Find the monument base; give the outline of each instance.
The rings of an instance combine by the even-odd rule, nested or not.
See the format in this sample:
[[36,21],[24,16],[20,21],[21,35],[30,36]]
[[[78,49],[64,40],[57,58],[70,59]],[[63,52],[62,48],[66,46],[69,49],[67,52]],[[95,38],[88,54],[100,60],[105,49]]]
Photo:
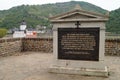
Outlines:
[[60,67],[52,66],[49,70],[49,72],[56,73],[70,74],[75,74],[87,76],[97,76],[104,77],[108,77],[108,70],[106,66],[104,70],[91,69],[81,68],[72,68],[64,67]]

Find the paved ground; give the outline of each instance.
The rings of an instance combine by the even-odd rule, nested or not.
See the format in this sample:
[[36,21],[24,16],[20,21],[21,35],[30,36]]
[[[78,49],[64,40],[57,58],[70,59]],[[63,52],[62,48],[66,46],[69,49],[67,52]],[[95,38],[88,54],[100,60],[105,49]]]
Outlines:
[[[109,78],[97,77],[86,76],[74,75],[57,74],[50,73],[46,72],[48,71],[48,68],[52,61],[52,54],[44,53],[43,53],[28,52],[24,53],[28,55],[13,56],[5,57],[1,57],[0,60],[0,80],[120,80],[120,57],[112,57],[108,56],[104,58],[106,58],[105,63],[106,61],[107,66],[109,66],[110,70],[110,74]],[[28,54],[31,53],[33,54]]]

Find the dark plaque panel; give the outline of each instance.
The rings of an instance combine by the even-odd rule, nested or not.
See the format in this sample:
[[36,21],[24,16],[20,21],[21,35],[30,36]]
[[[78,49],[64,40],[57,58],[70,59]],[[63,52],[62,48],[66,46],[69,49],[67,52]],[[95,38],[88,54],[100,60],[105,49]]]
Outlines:
[[98,61],[99,59],[99,28],[58,28],[58,59],[73,60],[81,60],[94,61]]

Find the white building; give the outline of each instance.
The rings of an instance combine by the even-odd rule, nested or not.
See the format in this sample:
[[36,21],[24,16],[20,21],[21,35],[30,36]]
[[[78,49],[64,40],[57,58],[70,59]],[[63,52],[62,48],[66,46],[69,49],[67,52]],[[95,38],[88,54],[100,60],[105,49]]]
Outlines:
[[13,38],[19,38],[26,37],[26,30],[27,26],[25,21],[23,20],[21,24],[20,23],[20,27],[19,31],[14,31],[13,36]]

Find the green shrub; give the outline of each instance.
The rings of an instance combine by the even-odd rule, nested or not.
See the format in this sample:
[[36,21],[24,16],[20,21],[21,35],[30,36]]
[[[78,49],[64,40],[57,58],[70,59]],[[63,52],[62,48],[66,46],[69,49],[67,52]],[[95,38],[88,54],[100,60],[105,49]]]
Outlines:
[[7,30],[5,29],[0,28],[0,38],[4,37],[7,33]]

